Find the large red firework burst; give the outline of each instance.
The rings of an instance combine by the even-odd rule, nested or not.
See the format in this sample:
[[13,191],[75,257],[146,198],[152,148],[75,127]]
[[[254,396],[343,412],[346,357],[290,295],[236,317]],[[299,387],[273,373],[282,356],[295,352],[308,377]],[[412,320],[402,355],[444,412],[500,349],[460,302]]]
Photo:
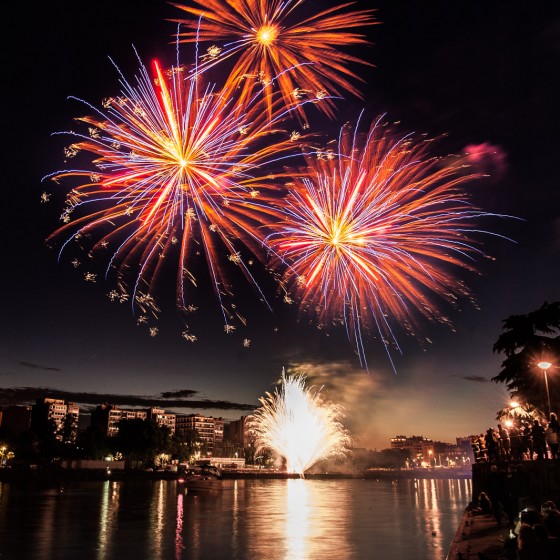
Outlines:
[[474,246],[473,235],[479,232],[475,224],[481,216],[490,216],[470,204],[462,185],[476,176],[467,172],[461,158],[445,159],[428,156],[429,141],[415,143],[410,135],[397,135],[378,119],[366,135],[359,135],[357,129],[343,126],[336,149],[307,154],[308,166],[301,178],[296,177],[283,208],[284,218],[267,241],[279,257],[279,264],[287,266],[284,278],[287,288],[297,293],[302,308],[318,318],[320,323],[345,322],[361,358],[366,359],[362,336],[372,330],[378,332],[387,344],[394,339],[391,326],[394,320],[410,329],[418,312],[431,319],[447,322],[434,295],[448,302],[469,295],[467,288],[453,273],[457,267],[472,269],[473,256],[481,251]]
[[[182,40],[189,42],[212,42],[204,57],[203,69],[230,57],[236,60],[226,86],[230,89],[240,89],[242,102],[251,98],[257,89],[271,84],[279,89],[286,105],[291,107],[297,104],[300,118],[305,122],[305,112],[300,100],[305,98],[316,101],[319,108],[332,118],[335,98],[345,92],[361,97],[360,93],[348,78],[362,79],[348,67],[349,63],[365,63],[365,61],[339,50],[343,47],[369,44],[363,35],[348,30],[373,24],[373,10],[345,10],[354,3],[345,3],[302,18],[296,12],[304,0],[193,0],[200,8],[174,4],[189,15],[189,19],[178,21],[191,30],[180,35]],[[270,115],[273,88],[265,88],[264,92]]]
[[[142,65],[136,84],[132,85],[121,76],[121,95],[105,100],[99,109],[87,104],[95,115],[77,119],[86,125],[83,133],[67,132],[74,139],[65,151],[68,159],[83,151],[94,158],[84,169],[63,170],[49,176],[56,181],[69,180],[75,184],[68,194],[61,218],[65,224],[49,237],[50,241],[63,240],[61,251],[70,251],[70,242],[91,257],[99,257],[108,262],[107,273],[116,270],[119,286],[109,294],[112,300],[127,301],[155,315],[153,288],[164,267],[171,259],[177,266],[177,302],[181,309],[193,309],[193,291],[197,284],[196,255],[204,256],[216,296],[223,311],[226,332],[233,330],[232,321],[240,314],[236,306],[226,305],[225,298],[233,293],[223,261],[239,267],[248,280],[258,289],[250,270],[251,256],[262,251],[262,225],[274,211],[267,200],[274,191],[262,167],[266,161],[294,146],[287,133],[278,137],[277,116],[284,114],[283,104],[270,122],[261,103],[239,107],[238,101],[206,84],[200,75],[190,75],[181,65],[165,72],[155,60],[151,71]],[[86,280],[95,281],[95,274],[85,272]],[[134,279],[131,287],[125,287],[130,276]],[[185,330],[184,336],[192,340],[194,336]]]

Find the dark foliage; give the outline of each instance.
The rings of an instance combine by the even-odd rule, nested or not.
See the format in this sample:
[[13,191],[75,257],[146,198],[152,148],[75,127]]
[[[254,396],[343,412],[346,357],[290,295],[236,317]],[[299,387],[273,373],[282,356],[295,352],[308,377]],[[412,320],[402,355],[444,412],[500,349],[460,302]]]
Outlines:
[[552,411],[558,411],[560,395],[560,302],[549,303],[545,302],[540,308],[525,315],[512,315],[503,321],[503,332],[493,346],[493,352],[505,354],[501,372],[492,378],[493,382],[505,384],[512,397],[526,405],[531,405],[543,412],[547,412],[547,400],[544,373],[538,366],[539,362],[546,361],[552,364],[547,374]]

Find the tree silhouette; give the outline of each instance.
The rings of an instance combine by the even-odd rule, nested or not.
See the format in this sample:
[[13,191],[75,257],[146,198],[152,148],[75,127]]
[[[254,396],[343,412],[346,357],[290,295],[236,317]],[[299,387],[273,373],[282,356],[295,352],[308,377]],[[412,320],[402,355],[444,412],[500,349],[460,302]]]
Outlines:
[[512,398],[525,404],[532,405],[542,412],[548,411],[544,373],[538,366],[539,362],[546,361],[552,364],[548,372],[548,381],[552,412],[558,412],[560,393],[560,302],[545,302],[540,308],[525,315],[512,315],[503,321],[503,332],[492,347],[495,353],[503,353],[505,356],[500,373],[491,379],[495,383],[504,383]]
[[194,429],[183,429],[178,431],[171,437],[170,444],[170,449],[172,456],[180,462],[186,461],[191,461],[199,447],[200,439],[198,432]]
[[164,426],[159,426],[154,420],[131,419],[119,421],[119,430],[117,434],[113,439],[111,443],[115,450],[122,452],[126,458],[136,463],[140,463],[145,466],[153,466],[155,457],[159,453],[166,452],[169,448],[170,436],[170,432],[168,428]]

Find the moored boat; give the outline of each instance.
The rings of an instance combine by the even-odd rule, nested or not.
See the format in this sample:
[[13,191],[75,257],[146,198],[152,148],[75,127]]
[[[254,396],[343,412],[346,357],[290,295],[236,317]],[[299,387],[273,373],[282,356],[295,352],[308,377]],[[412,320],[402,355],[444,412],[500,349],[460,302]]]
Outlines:
[[190,491],[217,490],[222,488],[222,475],[220,469],[214,466],[206,465],[192,469],[177,479],[178,483],[187,490]]

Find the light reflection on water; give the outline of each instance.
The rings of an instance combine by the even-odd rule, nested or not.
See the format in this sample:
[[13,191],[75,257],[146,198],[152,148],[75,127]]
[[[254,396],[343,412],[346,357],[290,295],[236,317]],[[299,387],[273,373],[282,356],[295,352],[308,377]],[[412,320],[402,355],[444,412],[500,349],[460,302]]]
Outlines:
[[104,481],[102,486],[101,495],[99,517],[99,532],[97,552],[97,560],[107,560],[108,556],[108,550],[110,550],[112,539],[114,535],[116,518],[119,511],[119,484],[116,482]]
[[364,559],[395,560],[410,558],[417,560],[443,560],[462,514],[471,496],[471,480],[226,480],[222,491],[183,494],[175,481],[113,481],[70,483],[63,488],[44,488],[26,485],[0,483],[0,552],[2,560],[49,560],[78,558],[82,560],[122,560],[126,558],[165,560],[260,560],[360,560]]

